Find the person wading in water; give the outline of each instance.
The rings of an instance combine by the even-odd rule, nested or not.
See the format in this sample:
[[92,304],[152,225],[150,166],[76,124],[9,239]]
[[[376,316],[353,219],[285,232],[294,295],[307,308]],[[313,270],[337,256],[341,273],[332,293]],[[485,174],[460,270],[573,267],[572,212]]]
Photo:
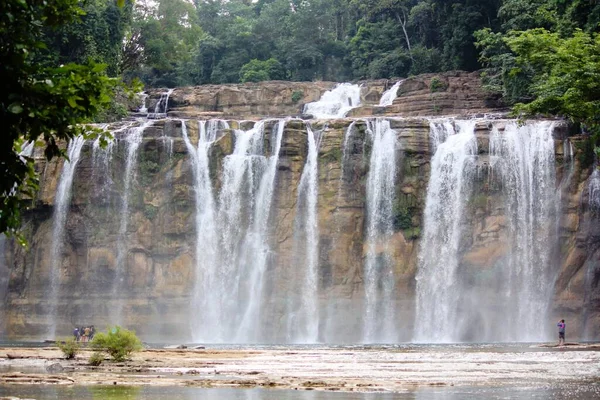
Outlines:
[[565,344],[565,330],[566,326],[565,321],[563,318],[561,321],[559,321],[557,325],[559,330],[559,341],[558,345],[560,346]]

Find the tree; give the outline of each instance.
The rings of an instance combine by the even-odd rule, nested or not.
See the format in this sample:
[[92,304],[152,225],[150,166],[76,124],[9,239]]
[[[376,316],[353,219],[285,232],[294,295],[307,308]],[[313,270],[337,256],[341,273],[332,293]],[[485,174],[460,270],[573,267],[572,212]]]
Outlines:
[[[0,231],[10,235],[17,234],[20,226],[20,212],[34,195],[38,186],[32,158],[19,154],[25,142],[36,142],[40,137],[44,144],[46,158],[50,160],[56,156],[65,156],[64,152],[58,144],[84,132],[80,123],[88,121],[102,108],[109,104],[116,81],[106,76],[104,66],[92,63],[86,65],[70,64],[58,66],[42,62],[42,50],[47,47],[43,42],[45,30],[59,28],[78,19],[83,13],[76,0],[57,0],[50,2],[29,2],[21,0],[5,0],[0,3],[0,86],[0,116],[4,130],[0,138]],[[24,239],[17,235],[23,244]]]
[[206,36],[198,24],[198,17],[195,6],[184,0],[161,0],[157,2],[142,2],[136,3],[131,31],[127,35],[125,45],[126,52],[124,59],[127,60],[128,76],[138,76],[146,83],[151,86],[165,86],[172,87],[196,83],[198,68],[193,60],[200,41]]
[[521,32],[514,32],[505,39],[508,46],[516,55],[516,66],[513,71],[518,72],[525,68],[533,71],[531,90],[535,97],[532,102],[516,104],[515,111],[526,115],[547,114],[562,116],[576,123],[584,125],[600,138],[600,35],[587,33],[577,29],[572,36],[564,38],[557,33],[540,28]]
[[285,70],[279,61],[273,58],[271,58],[265,61],[261,61],[256,59],[252,60],[241,68],[240,73],[240,78],[241,82],[256,82],[268,80],[281,80],[285,78]]

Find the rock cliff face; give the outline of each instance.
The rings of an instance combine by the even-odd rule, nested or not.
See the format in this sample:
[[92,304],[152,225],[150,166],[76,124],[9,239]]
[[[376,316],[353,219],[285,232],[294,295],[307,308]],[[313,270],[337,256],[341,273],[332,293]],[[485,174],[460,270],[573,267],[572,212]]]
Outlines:
[[[302,114],[302,103],[317,100],[333,83],[268,82],[257,84],[212,86],[175,89],[169,100],[168,119],[156,119],[145,130],[132,164],[130,159],[130,129],[112,127],[117,141],[110,152],[86,142],[76,170],[58,269],[59,283],[57,299],[49,299],[54,201],[64,162],[47,163],[37,154],[37,167],[42,177],[39,196],[25,215],[23,228],[31,245],[26,249],[6,240],[4,264],[10,272],[1,319],[4,335],[11,338],[43,337],[54,322],[59,335],[67,335],[74,325],[91,324],[102,326],[115,322],[115,310],[120,308],[121,322],[136,329],[146,340],[188,340],[199,337],[191,320],[209,312],[196,301],[200,272],[207,254],[197,254],[198,214],[207,206],[197,206],[197,182],[188,144],[181,129],[183,123],[190,142],[195,148],[210,128],[197,122],[215,117],[228,121],[217,128],[217,141],[210,147],[208,168],[216,201],[224,202],[218,194],[229,184],[224,173],[241,139],[236,130],[248,131],[260,118]],[[391,107],[377,107],[380,97],[395,81],[363,82],[362,106],[351,111],[350,118],[323,120],[287,119],[283,132],[265,241],[269,249],[262,279],[259,322],[253,328],[253,337],[227,336],[232,341],[290,342],[303,340],[292,335],[300,314],[294,304],[305,303],[306,251],[299,251],[303,241],[305,206],[298,193],[309,152],[308,126],[318,134],[317,255],[317,336],[311,340],[342,343],[364,341],[366,260],[373,256],[378,265],[391,265],[389,273],[377,283],[381,291],[391,281],[393,289],[393,341],[412,341],[415,320],[416,280],[420,252],[438,249],[422,249],[424,214],[433,153],[430,116],[473,115],[500,111],[498,104],[483,93],[476,74],[454,73],[410,78],[402,84]],[[599,212],[590,188],[592,165],[586,136],[567,136],[567,128],[559,123],[554,132],[556,187],[560,199],[552,255],[553,297],[548,299],[550,331],[557,317],[568,319],[571,336],[590,339],[600,337],[600,300],[599,279],[600,235]],[[473,178],[474,194],[468,197],[460,253],[461,273],[471,277],[474,285],[511,253],[511,225],[507,220],[506,204],[499,200],[502,188],[490,162],[490,130],[502,131],[508,121],[480,118],[475,126],[478,174]],[[388,120],[396,136],[392,229],[384,241],[368,242],[367,183],[371,169],[373,115]],[[241,195],[239,234],[246,239],[252,234],[248,215],[255,210],[254,197]],[[265,122],[260,147],[263,157],[272,157],[278,124],[273,120]],[[237,299],[242,306],[252,298],[251,293],[235,293],[243,284],[232,282],[225,293],[209,293],[216,298]],[[153,110],[161,93],[150,93],[147,107]],[[258,183],[245,174],[243,179],[258,193]],[[51,301],[57,302],[56,315],[51,315]],[[465,336],[460,340],[478,340],[482,338]],[[240,268],[250,268],[247,261]]]

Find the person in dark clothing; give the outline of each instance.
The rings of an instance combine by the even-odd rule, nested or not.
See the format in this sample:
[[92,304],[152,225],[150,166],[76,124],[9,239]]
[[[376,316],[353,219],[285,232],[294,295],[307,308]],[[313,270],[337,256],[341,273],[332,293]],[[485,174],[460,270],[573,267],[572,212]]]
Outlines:
[[560,346],[565,344],[565,333],[566,327],[565,320],[563,319],[560,321],[559,321],[557,325],[559,330],[559,343],[558,345]]

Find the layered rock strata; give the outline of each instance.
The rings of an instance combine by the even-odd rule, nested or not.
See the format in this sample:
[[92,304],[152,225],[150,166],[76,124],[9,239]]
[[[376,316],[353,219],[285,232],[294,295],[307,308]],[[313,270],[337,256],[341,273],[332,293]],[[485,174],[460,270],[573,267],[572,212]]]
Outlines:
[[[413,78],[400,85],[399,96],[390,107],[376,107],[376,97],[395,82],[380,81],[364,83],[363,106],[352,111],[354,118],[304,121],[296,118],[286,121],[278,162],[268,237],[271,252],[266,272],[260,339],[265,342],[286,342],[289,297],[303,278],[302,261],[297,258],[296,220],[299,184],[308,153],[307,123],[319,133],[318,168],[318,300],[320,307],[319,341],[342,343],[362,341],[365,282],[364,267],[369,247],[366,238],[366,185],[372,144],[364,116],[375,114],[387,118],[397,137],[393,233],[386,246],[392,253],[396,341],[411,341],[415,307],[415,282],[423,225],[423,215],[431,160],[430,119],[403,115],[459,114],[497,111],[472,74],[434,76],[443,91],[431,91],[433,76]],[[101,163],[100,150],[86,142],[76,169],[59,272],[60,282],[57,319],[58,333],[67,336],[74,325],[94,324],[101,327],[111,323],[115,308],[122,307],[123,321],[147,340],[187,340],[194,335],[189,321],[204,310],[190,308],[194,287],[196,259],[203,256],[195,253],[195,187],[190,156],[182,135],[182,120],[161,118],[146,128],[139,148],[127,215],[118,213],[124,190],[123,173],[127,156],[126,129],[118,132],[109,162]],[[598,287],[600,235],[597,210],[590,202],[589,178],[593,170],[586,136],[569,136],[565,126],[554,131],[557,189],[561,194],[558,241],[555,257],[556,285],[550,306],[554,316],[568,319],[571,335],[590,339],[600,337],[600,291]],[[47,328],[48,296],[53,208],[62,162],[47,163],[36,153],[36,167],[42,176],[40,191],[22,226],[31,246],[22,249],[9,240],[5,245],[5,261],[10,271],[2,318],[4,335],[11,338],[42,337]],[[200,128],[197,118],[233,117],[210,150],[210,177],[216,194],[221,187],[224,159],[235,151],[236,129],[247,130],[256,123],[246,118],[301,114],[301,102],[291,100],[294,91],[303,91],[303,101],[316,99],[334,83],[273,83],[234,86],[185,88],[173,91],[168,116],[184,117],[190,140],[197,146]],[[464,223],[470,244],[461,250],[461,266],[478,280],[509,252],[507,237],[511,235],[489,160],[490,129],[494,126],[502,132],[504,120],[481,119],[476,123],[479,174]],[[112,290],[117,272],[117,247],[125,240],[126,248],[124,283],[116,293]],[[265,156],[274,139],[275,123],[266,123],[264,138]],[[119,235],[121,218],[128,218],[126,236]],[[150,95],[149,109],[158,96]],[[213,296],[232,296],[230,292]]]

